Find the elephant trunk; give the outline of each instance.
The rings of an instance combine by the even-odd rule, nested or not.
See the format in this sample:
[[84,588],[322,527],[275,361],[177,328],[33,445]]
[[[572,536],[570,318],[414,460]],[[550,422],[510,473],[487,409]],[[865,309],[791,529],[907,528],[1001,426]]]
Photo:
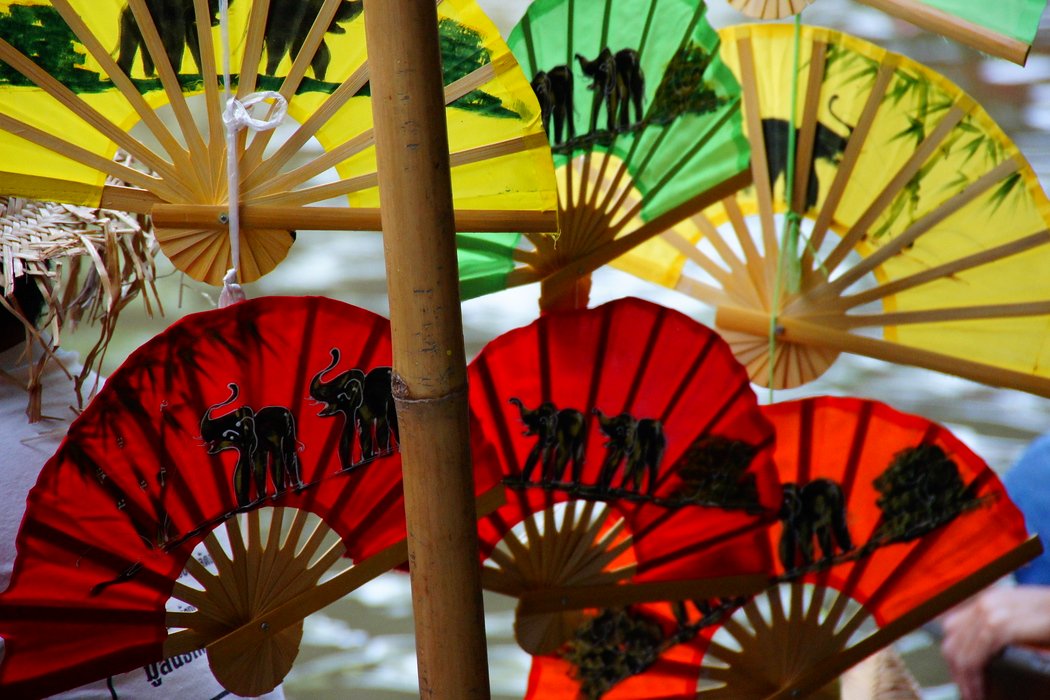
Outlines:
[[340,351],[336,348],[332,348],[330,352],[332,359],[331,363],[325,368],[320,371],[312,378],[309,391],[311,397],[320,400],[324,400],[326,385],[323,378],[326,373],[330,371],[338,364],[340,357]]
[[228,405],[236,401],[239,395],[239,386],[235,383],[231,383],[227,385],[231,392],[229,397],[225,400],[207,408],[201,420],[201,428],[202,434],[205,430],[205,426],[211,422],[213,411]]

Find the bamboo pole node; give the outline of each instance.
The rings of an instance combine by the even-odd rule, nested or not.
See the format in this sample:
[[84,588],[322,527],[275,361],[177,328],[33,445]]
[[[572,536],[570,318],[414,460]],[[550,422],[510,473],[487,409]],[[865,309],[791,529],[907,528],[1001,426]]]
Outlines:
[[422,398],[411,398],[408,384],[395,370],[392,374],[392,394],[395,401],[400,404],[419,406],[433,406],[444,405],[463,400],[467,397],[468,390],[465,386],[456,388],[434,397]]

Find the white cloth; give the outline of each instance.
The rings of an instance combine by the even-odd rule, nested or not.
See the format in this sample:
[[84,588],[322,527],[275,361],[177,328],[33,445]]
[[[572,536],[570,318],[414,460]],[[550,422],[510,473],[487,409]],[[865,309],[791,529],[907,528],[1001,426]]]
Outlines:
[[[44,464],[56,451],[74,416],[75,396],[71,382],[55,363],[50,363],[42,379],[44,421],[29,425],[25,412],[28,398],[24,388],[28,379],[29,363],[18,361],[23,348],[19,347],[0,353],[0,591],[6,590],[10,582],[15,554],[15,539],[25,512],[26,498]],[[64,700],[160,699],[185,700],[207,700],[236,697],[224,690],[211,673],[205,652],[199,651],[162,661],[55,696]],[[59,359],[72,371],[80,371],[76,353],[59,351]],[[283,690],[279,687],[263,697],[269,700],[283,700]],[[3,656],[3,642],[0,638],[0,664]]]

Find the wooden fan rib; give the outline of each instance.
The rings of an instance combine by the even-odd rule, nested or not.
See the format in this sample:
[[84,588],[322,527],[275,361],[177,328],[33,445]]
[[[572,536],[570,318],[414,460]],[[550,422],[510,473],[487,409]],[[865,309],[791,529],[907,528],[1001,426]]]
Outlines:
[[845,315],[820,320],[837,328],[848,329],[867,327],[878,327],[977,320],[996,318],[1017,318],[1050,314],[1050,301],[1037,301],[1006,304],[974,305],[922,310],[860,315]]
[[243,99],[256,90],[258,67],[261,61],[265,32],[265,27],[269,12],[270,0],[254,0],[250,9],[245,42],[245,47],[240,67],[237,94],[238,99]]
[[280,195],[288,192],[299,185],[335,167],[342,162],[374,145],[374,131],[368,130],[324,153],[299,167],[261,182],[256,182],[255,172],[245,182],[245,202],[267,195]]
[[803,116],[799,127],[795,161],[795,175],[792,190],[792,201],[787,205],[796,212],[804,214],[809,184],[809,172],[812,165],[815,152],[815,138],[819,105],[826,63],[827,43],[823,41],[814,41],[811,50],[809,71],[806,80],[806,92],[803,101]]
[[848,141],[829,189],[815,222],[810,237],[810,244],[813,250],[819,250],[830,227],[832,219],[840,203],[863,148],[863,143],[867,138],[896,69],[897,57],[891,57],[879,66],[872,89],[868,96],[859,118]]
[[223,122],[223,104],[216,80],[209,79],[203,76],[219,76],[215,58],[215,48],[212,33],[212,17],[207,3],[216,0],[192,0],[202,64],[200,67],[204,88],[209,135],[207,147],[211,156],[209,171],[215,174],[211,195],[213,201],[219,201],[226,190],[227,164],[226,129]]
[[80,14],[71,7],[68,0],[53,0],[52,4],[91,56],[108,76],[153,135],[166,151],[173,164],[172,173],[192,170],[188,152],[181,145],[124,72],[117,66],[116,62],[83,20]]
[[196,125],[176,74],[177,66],[172,66],[145,0],[128,0],[128,6],[131,8],[145,47],[149,52],[177,122],[188,147],[193,167],[196,173],[201,197],[214,190],[213,175],[208,167],[207,149]]
[[[291,103],[301,83],[333,20],[342,0],[324,0],[313,23],[292,63],[290,70],[283,80],[278,92],[286,102]],[[276,130],[267,130],[256,133],[240,158],[246,172],[252,172],[264,158],[265,150]],[[272,107],[267,118],[273,115]]]
[[[101,134],[118,145],[142,163],[171,181],[178,182],[180,178],[172,165],[146,147],[85,102],[78,96],[4,40],[0,38],[0,59],[22,74],[67,109],[76,115]],[[22,122],[3,114],[4,119],[17,123]],[[58,152],[69,157],[66,151],[60,150]],[[27,127],[37,132],[41,130]]]
[[481,572],[481,585],[484,590],[512,597],[518,597],[527,590],[524,579],[514,573],[512,569],[497,569],[484,565]]
[[292,207],[304,207],[310,204],[328,199],[347,195],[353,192],[378,187],[378,174],[373,172],[325,184],[292,191],[277,191],[271,194],[259,196],[254,196],[245,204]]
[[910,226],[904,231],[844,272],[834,280],[826,282],[814,288],[810,294],[810,298],[818,298],[829,295],[836,296],[891,257],[897,254],[913,243],[920,237],[977,199],[993,186],[1018,170],[1020,166],[1015,160],[1011,159],[1001,163]]
[[[403,540],[356,564],[349,569],[305,592],[295,596],[261,616],[257,617],[209,645],[209,651],[231,655],[244,654],[307,616],[334,602],[384,572],[405,562],[407,558],[407,545]],[[166,656],[171,654],[166,642],[164,651]]]
[[715,307],[739,303],[738,299],[725,293],[722,289],[705,283],[683,274],[679,277],[673,289],[692,298]]
[[190,653],[201,649],[205,647],[209,640],[204,636],[192,629],[184,629],[173,634],[169,634],[164,643],[163,649],[165,658],[170,658],[174,656]]
[[[601,247],[573,261],[547,276],[545,282],[552,297],[565,292],[579,277],[607,264],[627,251],[672,226],[673,224],[697,213],[713,203],[737,191],[750,181],[750,174],[745,171],[698,196],[647,222],[637,229],[610,241]],[[534,272],[531,280],[526,275],[516,276],[508,276],[508,283],[523,284],[537,279]]]
[[924,3],[916,3],[905,0],[857,0],[862,3],[936,33],[953,39],[978,50],[1010,61],[1023,66],[1032,47],[1028,43],[996,32],[985,26],[965,21],[959,17]]
[[506,533],[502,541],[506,544],[514,563],[514,567],[518,570],[523,578],[527,580],[536,580],[539,575],[539,569],[534,565],[530,547],[517,538],[515,533],[511,530]]
[[[735,99],[723,106],[721,115],[706,127],[705,131],[696,137],[691,147],[673,164],[667,168],[663,175],[648,191],[647,197],[651,198],[657,196],[707,145],[711,139],[722,130],[739,109],[739,100]],[[615,223],[611,227],[613,237],[620,235],[626,225],[640,214],[644,203],[640,202],[629,210]],[[687,205],[689,201],[704,200],[710,202],[709,193],[716,191],[723,192],[726,183],[721,183],[672,210],[676,211]],[[637,178],[641,176],[648,164],[648,157],[633,175]],[[617,204],[616,211],[620,209],[626,194],[630,192],[632,188],[625,188],[621,201]],[[739,181],[740,174],[725,181],[730,182]],[[749,182],[749,175],[745,175],[744,180]],[[664,228],[669,227],[670,222],[665,222]],[[661,136],[670,132],[662,131]],[[664,217],[658,217],[653,220],[659,220]],[[653,152],[658,147],[654,145]]]
[[778,249],[775,223],[773,217],[772,188],[769,180],[768,159],[761,121],[761,110],[757,88],[757,76],[751,44],[749,38],[742,38],[737,41],[737,48],[740,67],[744,109],[752,150],[752,177],[755,190],[767,262],[764,275],[771,282],[776,273],[775,266],[779,258],[769,253]]
[[[744,301],[761,306],[761,300],[753,285],[747,285],[745,281],[749,278],[746,266],[730,247],[720,231],[703,213],[695,215],[691,220],[701,232],[702,239],[711,243],[722,261],[729,269],[728,273],[723,273],[724,279],[716,277],[729,294]],[[698,265],[706,269],[701,260],[707,257],[701,254],[695,246],[690,246],[694,251],[682,250],[686,255]],[[673,229],[663,235],[670,237],[674,235]],[[683,237],[682,242],[688,244]],[[708,269],[709,274],[715,275]]]
[[885,298],[939,279],[948,277],[1031,250],[1050,243],[1050,231],[1044,230],[1037,233],[931,268],[922,272],[913,274],[853,295],[840,297],[840,308],[852,308]]
[[339,147],[342,157],[329,157],[317,163],[325,154],[288,173],[289,178],[285,184],[270,181],[277,177],[281,169],[316,135],[320,128],[338,113],[346,104],[367,83],[369,75],[367,64],[364,64],[336,89],[314,113],[282,143],[275,153],[255,164],[251,170],[243,169],[242,186],[249,193],[255,191],[270,192],[284,188],[289,189],[332,168],[337,164],[374,144],[374,132],[370,129],[354,137]]
[[723,207],[728,217],[733,230],[744,254],[745,266],[747,276],[751,281],[751,286],[755,291],[759,308],[770,308],[772,299],[771,282],[764,273],[765,268],[761,255],[756,246],[739,205],[735,198],[729,197],[722,201]]
[[846,235],[842,237],[824,261],[824,269],[829,276],[833,273],[859,241],[867,235],[870,228],[899,195],[903,189],[941,145],[945,139],[966,114],[956,104],[947,113],[935,129],[916,149],[884,188],[875,198]]
[[161,198],[180,201],[190,193],[177,188],[179,183],[152,177],[142,172],[105,158],[56,136],[6,115],[0,113],[0,129],[93,169],[150,191]]
[[1041,553],[1042,546],[1033,537],[974,573],[881,627],[869,636],[821,664],[810,667],[796,678],[790,685],[775,696],[779,700],[803,696],[822,687],[847,669],[935,617],[942,612],[971,596]]

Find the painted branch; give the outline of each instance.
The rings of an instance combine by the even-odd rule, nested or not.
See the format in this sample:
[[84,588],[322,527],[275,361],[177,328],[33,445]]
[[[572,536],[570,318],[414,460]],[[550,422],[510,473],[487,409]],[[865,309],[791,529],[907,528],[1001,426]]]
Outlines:
[[373,112],[390,305],[394,364],[394,389],[401,431],[406,515],[421,698],[485,700],[490,697],[468,430],[466,368],[456,260],[448,141],[435,3],[416,0],[368,0],[365,12],[366,43],[370,59]]
[[[248,204],[241,207],[240,224],[246,228],[293,230],[381,230],[380,210],[371,208],[329,207],[308,207]],[[454,230],[462,232],[518,232],[545,233],[557,230],[556,212],[515,211],[511,210],[457,210],[455,214]],[[229,207],[222,205],[157,204],[148,209],[157,228],[183,229],[225,229]]]
[[519,613],[524,615],[567,611],[591,608],[620,607],[644,602],[665,601],[698,600],[720,597],[755,595],[768,587],[768,577],[759,575],[744,575],[707,579],[697,579],[676,581],[578,586],[569,586],[530,590],[520,596]]

